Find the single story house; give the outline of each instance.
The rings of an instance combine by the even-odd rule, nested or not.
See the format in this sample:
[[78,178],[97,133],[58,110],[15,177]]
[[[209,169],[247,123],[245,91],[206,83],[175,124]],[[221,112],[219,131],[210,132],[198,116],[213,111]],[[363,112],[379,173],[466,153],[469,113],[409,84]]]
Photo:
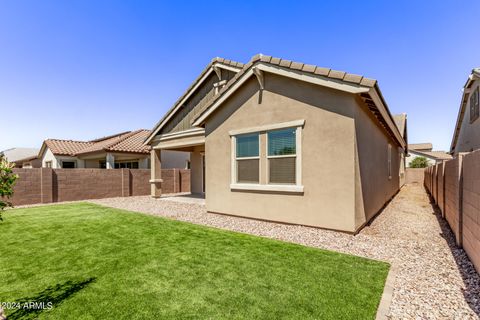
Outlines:
[[417,157],[424,157],[428,160],[428,165],[434,165],[445,160],[453,159],[451,155],[444,151],[433,151],[433,145],[430,143],[418,143],[416,144],[408,144],[408,155],[406,159],[407,167],[410,167],[410,163]]
[[[117,168],[146,169],[150,169],[150,147],[143,144],[145,138],[150,134],[150,130],[140,130],[124,132],[109,136],[89,141],[80,141],[53,139],[46,139],[37,155],[43,167],[56,168],[95,168],[112,169]],[[172,151],[165,154],[166,162],[165,168],[184,168],[188,166],[189,154],[184,152],[178,152]]]
[[161,170],[164,152],[171,150],[187,151],[191,153],[191,192],[205,193],[206,208],[210,212],[339,230],[355,233],[378,213],[401,187],[400,172],[402,158],[407,149],[407,145],[389,110],[376,81],[362,76],[264,55],[256,55],[246,64],[220,58],[214,58],[187,90],[152,130],[145,143],[152,147],[152,196],[159,197],[162,191]]
[[41,167],[41,162],[38,158],[38,154],[39,150],[38,148],[11,148],[0,152],[0,154],[4,155],[8,162],[14,163],[16,168],[37,168]]
[[451,154],[455,155],[461,152],[469,152],[480,149],[480,68],[474,68],[471,72],[463,88],[463,92],[456,124],[451,144],[450,151]]

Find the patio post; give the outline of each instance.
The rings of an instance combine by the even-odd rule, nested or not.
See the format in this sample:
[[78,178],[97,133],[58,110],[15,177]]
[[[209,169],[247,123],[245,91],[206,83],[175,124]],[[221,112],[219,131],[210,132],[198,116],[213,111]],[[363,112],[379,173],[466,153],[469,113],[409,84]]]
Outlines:
[[161,178],[161,150],[159,149],[152,149],[151,152],[151,181],[150,179],[151,187],[151,196],[155,198],[157,198],[161,196],[162,190],[162,184],[163,180]]

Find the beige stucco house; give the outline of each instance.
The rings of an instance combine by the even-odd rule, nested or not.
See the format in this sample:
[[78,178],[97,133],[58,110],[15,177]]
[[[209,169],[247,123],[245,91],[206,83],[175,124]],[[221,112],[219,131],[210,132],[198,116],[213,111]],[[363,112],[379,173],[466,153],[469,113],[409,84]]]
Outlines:
[[[143,143],[145,139],[151,131],[142,129],[134,131],[124,132],[109,136],[89,141],[80,141],[53,139],[49,139],[45,140],[38,154],[38,158],[41,159],[42,167],[59,168],[99,168],[112,169],[117,168],[146,169],[150,169],[150,152],[151,148]],[[189,154],[184,152],[169,151],[165,156],[166,163],[164,168],[184,168],[188,166]]]
[[367,223],[397,192],[401,185],[400,170],[407,147],[403,134],[396,125],[375,80],[356,75],[263,55],[256,55],[246,65],[221,58],[213,59],[185,93],[153,129],[146,141],[152,148],[152,196],[160,197],[162,189],[161,167],[163,162],[163,154],[167,149],[191,152],[192,192],[205,193],[207,210],[216,213],[355,232]]
[[480,68],[473,69],[464,86],[460,107],[454,132],[450,150],[451,154],[455,155],[461,152],[469,152],[480,149]]

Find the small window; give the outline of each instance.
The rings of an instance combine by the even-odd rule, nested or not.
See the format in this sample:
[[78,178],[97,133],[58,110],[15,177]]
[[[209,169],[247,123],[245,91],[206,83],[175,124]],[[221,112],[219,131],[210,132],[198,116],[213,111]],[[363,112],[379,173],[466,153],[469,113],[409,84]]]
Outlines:
[[388,161],[388,178],[391,179],[392,177],[392,147],[389,143],[388,145],[387,155]]
[[480,102],[479,91],[479,87],[477,87],[473,92],[470,97],[470,123],[474,122],[479,116],[480,114],[479,106]]
[[269,183],[274,184],[296,184],[296,128],[285,129],[267,132],[268,153],[267,157],[268,159]]
[[236,137],[236,175],[238,183],[259,183],[259,134],[257,133],[250,134],[240,135]]
[[75,162],[73,161],[62,161],[62,168],[69,168],[67,169],[75,168]]
[[121,162],[115,162],[114,164],[114,168],[117,169],[127,168],[128,169],[138,169],[139,167],[138,161],[125,161]]
[[46,161],[45,163],[45,167],[48,168],[52,168],[52,161]]

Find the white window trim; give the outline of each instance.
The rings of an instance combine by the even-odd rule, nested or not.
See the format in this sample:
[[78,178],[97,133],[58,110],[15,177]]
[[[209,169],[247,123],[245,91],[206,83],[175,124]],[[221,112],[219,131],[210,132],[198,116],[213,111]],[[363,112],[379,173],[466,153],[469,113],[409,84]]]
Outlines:
[[[245,160],[249,160],[258,159],[259,163],[259,180],[258,184],[260,184],[261,176],[261,166],[260,161],[261,163],[260,154],[261,156],[260,150],[261,140],[261,136],[259,132],[258,134],[258,144],[259,148],[258,152],[258,156],[252,157],[244,157],[238,158],[236,152],[236,136],[231,136],[232,148],[232,184],[247,185],[258,185],[255,183],[246,183],[238,182],[238,161]],[[255,132],[248,132],[251,133],[257,133]]]
[[[269,140],[268,137],[268,131],[273,131],[277,130],[286,129],[286,128],[277,129],[273,130],[268,130],[266,133],[265,153],[266,155],[266,180],[268,185],[291,186],[301,186],[302,184],[301,177],[302,173],[301,162],[301,143],[302,127],[297,125],[295,133],[296,142],[295,140],[296,146],[296,153],[293,155],[279,155],[269,156],[268,153]],[[296,160],[295,163],[296,173],[295,171],[296,180],[295,184],[280,184],[270,183],[269,164],[269,159],[282,158],[293,158],[294,156]]]
[[[305,120],[296,120],[298,121],[287,122],[262,126],[230,131],[231,141],[231,182],[230,186],[231,190],[283,192],[302,193],[304,192],[304,187],[302,184],[302,133]],[[261,160],[261,154],[259,151],[259,157],[250,157],[252,158],[259,159],[259,184],[245,183],[238,183],[237,180],[236,135],[255,133],[259,132],[259,150],[261,147],[261,135],[262,133],[266,135],[265,140],[265,151],[266,169],[264,173],[266,176],[266,184],[261,184],[262,179]],[[268,156],[268,131],[269,131],[291,128],[296,127],[296,155],[290,155]],[[273,158],[282,158],[285,157],[296,157],[296,184],[269,184],[269,176],[268,159]]]

